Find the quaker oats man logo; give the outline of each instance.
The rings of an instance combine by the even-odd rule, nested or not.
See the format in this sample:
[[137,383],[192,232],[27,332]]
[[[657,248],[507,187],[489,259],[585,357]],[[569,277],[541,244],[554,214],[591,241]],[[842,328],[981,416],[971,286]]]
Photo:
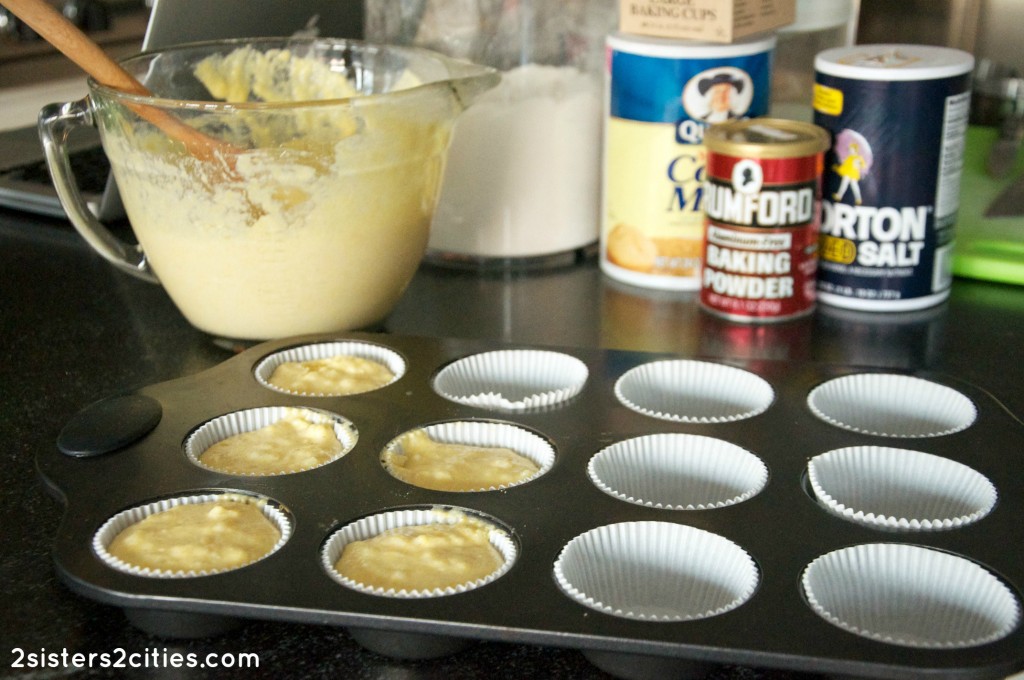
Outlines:
[[760,190],[763,184],[763,171],[760,165],[754,161],[749,159],[743,159],[736,163],[733,169],[731,179],[734,190],[738,193],[749,195],[757,194]]
[[691,119],[711,123],[717,123],[744,117],[749,109],[753,99],[753,82],[749,75],[741,69],[733,67],[718,67],[703,71],[690,79],[685,86],[681,95],[681,101],[684,109]]

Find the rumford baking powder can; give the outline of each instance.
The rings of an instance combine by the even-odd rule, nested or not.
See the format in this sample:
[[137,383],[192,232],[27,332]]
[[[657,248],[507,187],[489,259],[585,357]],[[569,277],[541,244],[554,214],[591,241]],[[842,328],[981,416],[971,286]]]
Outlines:
[[734,320],[749,322],[779,321],[809,314],[815,307],[823,157],[831,142],[826,130],[806,122],[761,118],[718,124],[706,131],[707,160],[704,205],[707,217],[704,244],[700,299],[702,308]]
[[700,286],[701,253],[704,225],[703,194],[706,153],[704,146],[705,132],[713,123],[765,115],[769,106],[771,58],[776,38],[769,37],[726,45],[614,34],[607,38],[608,106],[604,132],[603,210],[600,265],[605,274],[630,284],[662,289],[695,290]]
[[816,55],[816,80],[813,97],[814,122],[831,132],[833,141],[825,163],[818,293],[822,303],[850,309],[873,311],[907,311],[933,306],[947,298],[952,282],[951,267],[965,137],[969,116],[970,80],[974,59],[969,53],[950,48],[918,45],[864,45],[827,50]]

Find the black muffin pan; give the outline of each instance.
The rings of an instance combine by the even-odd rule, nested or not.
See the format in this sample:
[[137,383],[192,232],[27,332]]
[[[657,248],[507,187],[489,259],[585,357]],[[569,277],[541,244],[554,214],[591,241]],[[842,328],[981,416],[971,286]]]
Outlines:
[[[46,485],[68,505],[52,551],[59,576],[77,594],[123,608],[134,624],[151,633],[172,637],[207,636],[249,619],[345,626],[363,646],[399,658],[423,658],[453,653],[477,639],[578,648],[600,668],[628,678],[699,674],[706,665],[725,664],[871,678],[1002,678],[1024,667],[1024,625],[995,642],[958,649],[928,649],[884,643],[848,632],[821,619],[807,603],[799,580],[806,565],[827,552],[863,543],[904,543],[950,552],[978,563],[1002,580],[1020,602],[1024,579],[1024,425],[988,392],[955,376],[919,371],[911,374],[953,388],[973,401],[979,413],[973,425],[952,435],[900,440],[851,432],[821,421],[807,406],[808,392],[829,379],[873,369],[799,362],[710,360],[746,369],[771,383],[775,399],[762,414],[732,423],[681,424],[636,413],[619,402],[613,391],[616,380],[634,366],[679,356],[613,350],[545,347],[581,359],[590,372],[582,392],[564,403],[529,411],[496,411],[457,404],[435,393],[431,380],[446,364],[477,353],[514,347],[484,341],[354,333],[294,338],[263,343],[201,373],[100,400],[71,420],[54,450],[40,452],[36,462]],[[571,600],[557,585],[552,568],[565,544],[596,526],[647,519],[689,525],[724,536],[746,550],[758,565],[760,581],[750,600],[725,614],[698,620],[668,623],[632,620],[602,613]],[[320,562],[320,548],[335,529],[356,519],[389,509],[436,506],[462,508],[492,518],[510,531],[520,550],[511,571],[488,585],[457,595],[419,599],[389,598],[356,592],[329,578]],[[252,493],[278,502],[294,520],[294,534],[278,552],[248,567],[209,576],[167,579],[134,576],[109,567],[95,555],[91,542],[98,528],[117,512],[158,499],[212,491]],[[857,444],[915,449],[959,461],[988,477],[999,493],[995,508],[981,520],[956,530],[911,533],[873,529],[830,514],[814,499],[806,479],[806,462],[818,453]],[[603,447],[631,437],[672,431],[720,438],[756,454],[769,468],[768,484],[753,498],[725,508],[694,511],[658,509],[627,503],[599,490],[586,475],[587,461]],[[458,493],[423,490],[395,480],[380,466],[380,450],[397,435],[421,425],[456,419],[495,420],[519,424],[550,439],[557,451],[554,466],[539,479],[503,491]],[[234,411],[265,406],[308,406],[337,413],[355,423],[359,437],[354,449],[337,461],[307,472],[273,477],[238,477],[206,470],[187,460],[182,444],[191,431],[209,419]],[[255,380],[254,366],[269,354],[290,347],[334,340],[371,342],[400,353],[408,371],[395,383],[373,392],[343,397],[298,397],[266,389]]]

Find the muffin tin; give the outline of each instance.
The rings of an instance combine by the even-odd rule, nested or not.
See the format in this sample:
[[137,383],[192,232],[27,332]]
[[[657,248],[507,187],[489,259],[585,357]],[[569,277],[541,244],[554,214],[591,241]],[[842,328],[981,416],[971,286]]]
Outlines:
[[[249,618],[343,626],[364,646],[396,658],[422,658],[454,653],[479,639],[579,648],[599,668],[628,678],[698,673],[709,665],[728,664],[874,678],[1001,678],[1023,668],[1024,508],[1024,425],[984,389],[951,375],[793,362],[704,360],[618,350],[506,346],[487,341],[353,333],[293,338],[260,344],[202,373],[100,400],[71,419],[52,451],[39,452],[37,466],[45,482],[68,506],[53,547],[57,572],[73,591],[122,608],[136,625],[156,635],[189,637],[215,634]],[[480,516],[504,530],[514,561],[505,572],[477,587],[431,597],[392,597],[350,589],[327,572],[323,554],[337,532],[376,516],[451,507]],[[272,555],[237,570],[198,577],[159,578],[122,572],[103,561],[93,543],[105,522],[127,510],[165,500],[228,492],[265,498],[290,519],[291,535]],[[551,443],[555,459],[536,478],[514,487],[475,492],[442,492],[413,487],[392,477],[380,463],[384,448],[408,430],[457,422],[511,424]],[[184,450],[192,434],[226,414],[282,407],[317,409],[349,423],[356,442],[339,459],[303,472],[265,477],[228,475],[201,467]],[[394,358],[400,376],[385,388],[350,396],[297,395],[268,389],[257,375],[282,352],[306,352],[337,343]],[[913,499],[894,510],[847,482],[868,469],[866,486],[888,485],[889,494]]]

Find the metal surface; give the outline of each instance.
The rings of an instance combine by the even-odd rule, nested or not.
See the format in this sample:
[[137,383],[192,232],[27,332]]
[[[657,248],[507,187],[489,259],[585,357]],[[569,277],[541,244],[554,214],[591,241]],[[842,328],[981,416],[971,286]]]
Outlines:
[[[950,387],[969,397],[979,409],[978,421],[961,433],[912,441],[854,434],[816,419],[804,403],[810,390],[829,378],[869,369],[807,361],[729,360],[769,381],[775,391],[774,403],[762,414],[746,420],[716,424],[675,424],[636,413],[614,399],[612,387],[617,378],[635,366],[676,355],[587,348],[554,348],[582,359],[590,369],[586,388],[571,401],[541,410],[511,413],[463,406],[440,397],[430,386],[437,369],[460,357],[509,346],[492,340],[463,340],[383,334],[352,334],[343,337],[381,344],[401,353],[410,368],[398,381],[378,391],[349,397],[299,398],[261,388],[253,376],[253,367],[272,350],[337,336],[297,338],[262,344],[201,373],[138,390],[162,403],[165,416],[149,436],[117,452],[86,460],[70,458],[52,448],[37,452],[37,469],[68,503],[53,551],[59,573],[72,590],[103,603],[158,615],[157,630],[173,630],[176,616],[210,615],[212,624],[236,618],[326,624],[390,635],[412,633],[412,647],[454,637],[579,648],[614,667],[630,666],[638,677],[660,677],[667,664],[714,663],[881,678],[998,678],[1024,667],[1024,627],[989,645],[954,650],[927,650],[880,643],[845,632],[816,616],[801,597],[799,576],[806,564],[828,551],[860,543],[890,542],[929,546],[978,561],[1007,581],[1019,600],[1024,579],[1024,561],[1017,549],[1024,541],[1024,482],[1013,454],[1024,447],[1024,426],[987,391],[956,376],[921,369],[911,373]],[[633,519],[685,523],[725,536],[750,553],[760,567],[760,585],[750,601],[725,615],[681,623],[640,622],[599,613],[569,600],[557,587],[550,571],[560,549],[575,536],[595,527]],[[455,506],[491,515],[510,528],[521,549],[513,569],[489,586],[455,596],[413,600],[372,597],[342,587],[326,576],[319,564],[319,548],[334,527],[385,509],[425,505]],[[109,516],[132,505],[202,489],[231,489],[268,495],[295,516],[296,533],[277,554],[239,571],[195,579],[147,579],[116,572],[95,559],[90,546],[93,533]],[[921,533],[882,532],[829,515],[806,492],[801,477],[810,456],[857,443],[918,449],[963,462],[990,478],[1001,499],[992,513],[974,525],[955,530]],[[669,511],[625,503],[602,492],[586,478],[586,462],[601,448],[624,438],[659,432],[684,432],[722,438],[753,452],[770,468],[767,488],[746,502],[713,511]],[[525,485],[493,493],[445,493],[420,490],[392,479],[378,463],[383,445],[402,432],[432,422],[466,418],[512,421],[549,437],[556,447],[556,463],[546,475]],[[330,410],[352,420],[360,432],[357,446],[339,461],[308,472],[273,478],[232,477],[203,469],[186,460],[181,444],[190,431],[206,420],[234,410],[271,405],[305,405]]]

